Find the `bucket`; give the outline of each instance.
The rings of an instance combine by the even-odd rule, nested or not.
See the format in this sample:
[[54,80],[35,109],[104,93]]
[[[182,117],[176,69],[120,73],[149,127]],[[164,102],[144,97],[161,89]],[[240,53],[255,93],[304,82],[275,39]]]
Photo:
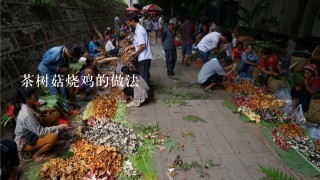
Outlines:
[[308,64],[309,64],[310,58],[311,58],[311,54],[307,52],[299,52],[297,51],[293,53],[291,57],[291,61],[289,69],[292,71],[290,72],[301,72],[301,71],[303,68],[304,67]]

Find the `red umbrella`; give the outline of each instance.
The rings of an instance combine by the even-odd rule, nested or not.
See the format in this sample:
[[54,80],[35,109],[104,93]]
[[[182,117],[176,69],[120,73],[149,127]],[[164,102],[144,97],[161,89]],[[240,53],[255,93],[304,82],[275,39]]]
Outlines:
[[140,11],[136,8],[134,7],[130,7],[125,10],[127,11],[133,12],[137,12]]
[[151,11],[162,11],[162,7],[161,9],[158,5],[152,4],[150,4],[142,8],[142,10]]

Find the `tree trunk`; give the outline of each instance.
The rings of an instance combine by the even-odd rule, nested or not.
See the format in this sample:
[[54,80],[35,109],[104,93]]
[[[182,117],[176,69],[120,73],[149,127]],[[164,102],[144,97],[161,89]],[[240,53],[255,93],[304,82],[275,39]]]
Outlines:
[[299,0],[298,6],[295,18],[292,23],[291,26],[291,31],[289,39],[287,48],[287,52],[286,55],[289,56],[293,53],[296,48],[297,41],[298,35],[300,28],[301,23],[306,7],[309,1],[310,0]]

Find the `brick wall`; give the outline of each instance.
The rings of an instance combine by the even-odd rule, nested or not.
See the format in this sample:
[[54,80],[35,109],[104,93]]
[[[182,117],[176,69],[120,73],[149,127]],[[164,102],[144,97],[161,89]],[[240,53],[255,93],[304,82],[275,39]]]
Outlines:
[[34,6],[28,3],[28,0],[8,0],[6,1],[1,1],[1,80],[1,103],[15,96],[16,89],[21,86],[21,81],[23,74],[35,73],[38,65],[45,51],[51,47],[68,43],[74,43],[82,46],[89,42],[90,35],[92,34],[92,27],[91,22],[95,23],[102,34],[108,25],[110,27],[114,26],[113,21],[115,14],[119,13],[123,18],[126,5],[120,3],[115,0],[57,0],[53,6],[44,7]]

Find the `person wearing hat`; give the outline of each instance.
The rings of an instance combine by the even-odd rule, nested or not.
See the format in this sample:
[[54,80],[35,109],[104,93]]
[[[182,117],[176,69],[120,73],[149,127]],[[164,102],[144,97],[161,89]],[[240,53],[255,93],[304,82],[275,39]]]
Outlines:
[[167,68],[167,72],[168,76],[173,76],[174,74],[174,70],[177,58],[177,54],[176,47],[174,41],[176,35],[175,31],[176,23],[177,22],[172,19],[169,22],[169,26],[163,31],[161,40],[162,42],[163,48],[165,52],[166,64]]
[[316,65],[312,64],[307,64],[302,70],[303,75],[302,79],[302,83],[291,89],[292,105],[292,110],[294,111],[296,107],[300,104],[302,105],[302,108],[305,113],[309,108],[309,104],[311,100],[312,94],[313,94],[320,91],[320,78],[319,78],[317,69]]
[[202,39],[197,46],[201,58],[204,65],[209,59],[210,53],[212,49],[217,48],[219,43],[224,43],[231,42],[232,38],[231,32],[227,31],[225,31],[221,33],[216,32],[212,32],[203,37]]

